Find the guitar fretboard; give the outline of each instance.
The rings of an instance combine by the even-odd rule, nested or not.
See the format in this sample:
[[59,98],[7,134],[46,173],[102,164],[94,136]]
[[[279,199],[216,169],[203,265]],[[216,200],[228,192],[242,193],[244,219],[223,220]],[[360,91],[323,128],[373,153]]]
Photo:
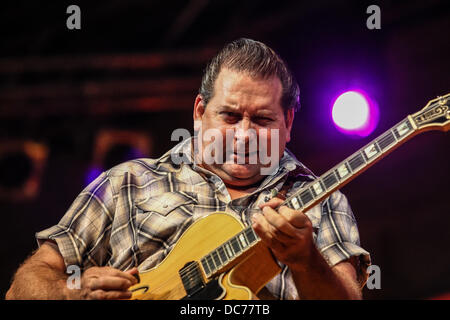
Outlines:
[[315,180],[308,183],[300,190],[285,200],[283,204],[293,209],[306,211],[321,201],[334,191],[342,187],[352,179],[379,160],[385,155],[391,151],[415,131],[410,120],[406,118],[395,126],[388,130],[365,146]]
[[259,238],[251,227],[248,227],[242,231],[220,246],[205,256],[201,260],[201,264],[206,275],[208,277],[215,273],[241,255],[245,251],[251,247],[258,242]]

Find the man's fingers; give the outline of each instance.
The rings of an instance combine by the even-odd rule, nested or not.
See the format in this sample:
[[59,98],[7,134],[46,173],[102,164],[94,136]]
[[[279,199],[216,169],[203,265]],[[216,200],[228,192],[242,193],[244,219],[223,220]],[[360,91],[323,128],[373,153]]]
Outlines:
[[295,229],[284,216],[281,215],[273,209],[269,207],[264,207],[263,210],[263,214],[267,221],[275,230],[275,235],[278,236],[285,235],[289,237],[295,237],[296,235],[296,231]]
[[97,290],[90,293],[89,299],[96,300],[110,300],[127,299],[131,298],[132,294],[132,292],[128,291],[111,291]]
[[255,231],[259,236],[264,243],[273,250],[282,252],[283,251],[285,247],[273,234],[269,232],[265,232],[260,229],[255,229]]
[[133,284],[137,284],[138,282],[135,276],[132,274],[136,268],[131,269],[125,272],[111,267],[102,267],[97,269],[100,269],[98,270],[100,274],[97,274],[97,276],[106,276],[117,277],[125,279],[129,281]]
[[267,206],[272,208],[273,209],[274,209],[282,204],[283,204],[283,200],[282,200],[279,198],[275,197],[273,198],[267,202],[261,204],[258,206],[262,209]]
[[308,228],[311,224],[311,222],[309,218],[302,212],[298,210],[293,210],[285,206],[281,206],[278,211],[281,216],[285,217],[288,222],[294,227],[299,229],[302,228]]
[[137,281],[138,284],[140,282],[140,278],[138,269],[135,267],[129,270],[125,271],[125,273],[132,275]]
[[93,278],[90,281],[89,286],[90,290],[94,291],[97,290],[113,290],[124,291],[128,289],[132,284],[132,282],[127,279],[118,277],[106,276],[103,277]]
[[283,250],[284,247],[283,243],[289,241],[290,237],[282,233],[282,232],[271,225],[264,216],[258,214],[253,217],[254,227],[255,232],[259,235],[263,242],[273,249],[279,250]]

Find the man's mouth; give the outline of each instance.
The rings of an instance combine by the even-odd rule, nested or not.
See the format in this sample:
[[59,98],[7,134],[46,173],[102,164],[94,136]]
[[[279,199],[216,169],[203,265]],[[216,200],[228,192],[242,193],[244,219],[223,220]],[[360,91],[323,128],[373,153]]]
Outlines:
[[257,151],[249,152],[248,151],[244,153],[234,153],[234,162],[236,162],[238,164],[256,164],[258,161],[258,153]]
[[247,152],[243,153],[234,152],[235,155],[244,157],[248,157],[253,155],[257,155],[259,153],[256,151],[252,151],[254,152],[245,151]]

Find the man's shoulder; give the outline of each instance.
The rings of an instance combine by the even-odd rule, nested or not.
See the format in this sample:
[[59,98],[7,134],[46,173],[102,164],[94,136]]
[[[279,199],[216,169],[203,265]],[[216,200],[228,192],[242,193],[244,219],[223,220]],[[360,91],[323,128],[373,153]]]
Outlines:
[[135,176],[140,176],[144,174],[153,173],[158,174],[176,171],[178,170],[180,164],[178,160],[187,160],[180,163],[190,163],[190,145],[191,139],[186,139],[176,145],[158,158],[142,158],[130,160],[122,163],[110,169],[107,173],[110,177],[121,176],[127,173],[131,174]]
[[158,169],[158,165],[159,159],[145,158],[138,158],[140,159],[135,159],[124,162],[117,165],[106,171],[106,175],[112,178],[117,177],[121,177],[127,174],[130,174],[134,176],[141,176],[150,172],[153,172]]

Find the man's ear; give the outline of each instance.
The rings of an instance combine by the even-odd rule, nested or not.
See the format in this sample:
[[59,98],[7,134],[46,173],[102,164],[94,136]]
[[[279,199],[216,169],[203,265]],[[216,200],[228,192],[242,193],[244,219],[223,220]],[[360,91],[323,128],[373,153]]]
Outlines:
[[194,124],[194,131],[197,132],[199,131],[202,124],[202,118],[205,111],[205,104],[203,98],[199,93],[196,97],[194,104],[193,116]]
[[294,108],[290,108],[285,114],[286,120],[285,118],[287,131],[286,134],[287,134],[286,138],[286,142],[289,142],[291,139],[291,130],[293,125],[294,115]]
[[195,99],[194,105],[193,116],[193,120],[196,121],[201,121],[202,119],[202,117],[205,111],[205,104],[203,98],[200,94],[198,94]]

